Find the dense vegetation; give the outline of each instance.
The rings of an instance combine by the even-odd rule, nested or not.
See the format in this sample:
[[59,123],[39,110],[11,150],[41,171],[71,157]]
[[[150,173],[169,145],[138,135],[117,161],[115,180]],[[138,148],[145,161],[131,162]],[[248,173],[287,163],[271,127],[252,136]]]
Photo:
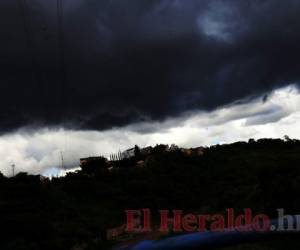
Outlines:
[[[181,209],[185,211],[196,211],[200,213],[209,213],[224,212],[226,208],[235,208],[237,212],[245,208],[252,208],[254,212],[262,212],[275,217],[277,208],[284,208],[287,214],[300,214],[300,141],[287,139],[262,139],[257,141],[239,142],[227,145],[220,145],[204,148],[204,155],[192,154],[186,154],[179,149],[167,151],[165,145],[157,145],[148,155],[142,155],[136,149],[136,156],[117,163],[114,168],[109,169],[110,163],[104,160],[101,164],[92,166],[60,178],[54,178],[50,181],[41,181],[39,176],[32,176],[25,173],[20,173],[13,178],[7,178],[0,174],[0,212],[1,220],[0,249],[4,250],[39,249],[60,250],[75,249],[74,245],[81,245],[81,249],[102,249],[116,242],[105,241],[107,229],[118,226],[125,222],[125,209],[151,208],[153,211],[161,209]],[[281,243],[277,242],[271,246],[258,244],[253,249],[282,249],[287,239],[282,239]],[[289,239],[290,249],[298,249],[299,245],[296,240]],[[143,165],[139,167],[135,166],[136,162],[143,160]],[[244,249],[252,249],[246,245]]]

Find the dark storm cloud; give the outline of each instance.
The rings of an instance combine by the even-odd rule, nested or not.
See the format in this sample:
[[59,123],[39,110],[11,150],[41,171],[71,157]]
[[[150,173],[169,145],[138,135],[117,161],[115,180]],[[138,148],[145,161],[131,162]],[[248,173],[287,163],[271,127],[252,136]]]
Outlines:
[[29,25],[25,25],[18,1],[1,1],[0,46],[0,79],[1,83],[0,116],[1,121],[0,130],[3,132],[26,125],[62,125],[88,129],[101,129],[129,124],[138,121],[161,120],[170,117],[176,117],[186,111],[197,110],[209,110],[240,99],[264,93],[283,85],[299,81],[300,29],[300,1],[265,1],[261,0],[245,1],[166,1],[135,1],[64,0],[64,69],[61,68],[57,30],[56,2],[27,0],[28,8],[26,12]]

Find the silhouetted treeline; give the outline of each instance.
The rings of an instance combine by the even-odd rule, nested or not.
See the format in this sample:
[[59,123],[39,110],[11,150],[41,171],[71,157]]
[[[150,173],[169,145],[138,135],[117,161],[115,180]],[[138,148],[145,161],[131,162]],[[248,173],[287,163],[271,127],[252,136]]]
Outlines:
[[[241,142],[225,145],[217,145],[203,149],[203,154],[193,153],[197,151],[185,151],[175,147],[171,150],[166,150],[166,145],[158,145],[150,150],[146,154],[142,154],[140,149],[136,148],[135,156],[112,164],[109,160],[103,159],[100,164],[92,164],[75,173],[70,173],[63,177],[50,180],[44,179],[39,176],[32,176],[25,173],[19,173],[13,178],[7,178],[0,174],[0,215],[1,219],[0,250],[6,250],[11,249],[15,250],[28,249],[59,250],[76,249],[75,246],[79,246],[83,249],[104,249],[115,242],[106,241],[106,230],[120,225],[125,222],[125,209],[131,209],[150,208],[154,211],[161,209],[179,209],[201,213],[208,213],[225,212],[225,208],[234,208],[238,212],[245,208],[252,208],[253,212],[265,213],[272,217],[277,215],[276,208],[284,208],[287,214],[300,214],[300,140],[284,139],[262,139],[257,141]],[[278,242],[270,246],[266,246],[256,249],[282,249]],[[297,249],[297,241],[291,239],[289,243]]]

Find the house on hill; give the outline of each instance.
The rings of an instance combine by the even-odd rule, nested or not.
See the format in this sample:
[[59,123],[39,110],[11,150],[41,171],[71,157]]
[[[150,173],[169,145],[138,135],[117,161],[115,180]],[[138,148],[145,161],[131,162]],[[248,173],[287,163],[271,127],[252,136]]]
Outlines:
[[96,156],[98,157],[90,157],[84,158],[80,158],[80,166],[81,168],[87,165],[99,162],[100,161],[102,162],[104,157],[100,156]]
[[154,149],[150,146],[144,148],[143,149],[142,147],[140,151],[141,155],[145,156],[150,155],[153,150]]
[[134,157],[135,155],[135,148],[131,148],[126,150],[123,152],[123,153],[126,158]]
[[205,148],[203,147],[197,147],[195,148],[181,148],[181,151],[185,154],[189,156],[191,155],[195,155],[202,156],[204,153]]
[[100,156],[98,157],[93,157],[81,158],[80,161],[80,166],[83,172],[87,174],[92,174],[100,170],[108,169],[109,165],[107,159],[104,157]]

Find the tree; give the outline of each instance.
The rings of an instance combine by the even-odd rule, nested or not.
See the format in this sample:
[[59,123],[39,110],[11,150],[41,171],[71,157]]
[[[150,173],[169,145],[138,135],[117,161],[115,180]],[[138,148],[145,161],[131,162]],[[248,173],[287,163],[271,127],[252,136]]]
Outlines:
[[134,153],[135,157],[139,157],[140,155],[140,149],[137,144],[136,146],[135,144],[134,149]]

